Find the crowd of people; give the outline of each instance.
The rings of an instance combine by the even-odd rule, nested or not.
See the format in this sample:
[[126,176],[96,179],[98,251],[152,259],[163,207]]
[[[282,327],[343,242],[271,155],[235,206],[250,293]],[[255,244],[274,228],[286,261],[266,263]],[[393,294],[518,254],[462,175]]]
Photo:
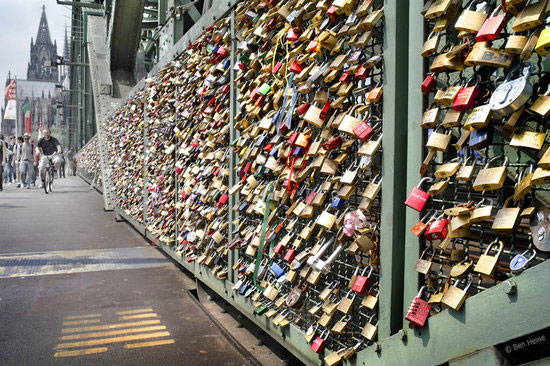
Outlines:
[[[19,188],[29,188],[36,186],[36,181],[40,178],[48,163],[48,159],[51,159],[56,171],[56,178],[65,178],[67,170],[67,175],[76,175],[76,163],[73,149],[64,152],[59,142],[55,137],[51,136],[51,131],[47,128],[43,130],[43,136],[36,141],[27,133],[20,137],[12,136],[6,139],[3,134],[0,134],[0,192],[3,192],[3,184],[15,184]],[[42,186],[40,180],[38,185]]]

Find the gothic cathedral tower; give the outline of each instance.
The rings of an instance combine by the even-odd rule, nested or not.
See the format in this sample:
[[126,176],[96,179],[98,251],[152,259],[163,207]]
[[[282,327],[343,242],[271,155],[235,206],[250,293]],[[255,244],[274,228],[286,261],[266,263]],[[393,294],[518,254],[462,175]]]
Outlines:
[[34,45],[31,37],[30,60],[28,65],[27,78],[29,80],[38,80],[58,82],[59,81],[57,68],[45,68],[44,65],[45,61],[51,61],[56,60],[57,52],[57,48],[56,41],[52,44],[50,33],[45,11],[45,5],[41,8],[43,9],[37,34],[36,41]]

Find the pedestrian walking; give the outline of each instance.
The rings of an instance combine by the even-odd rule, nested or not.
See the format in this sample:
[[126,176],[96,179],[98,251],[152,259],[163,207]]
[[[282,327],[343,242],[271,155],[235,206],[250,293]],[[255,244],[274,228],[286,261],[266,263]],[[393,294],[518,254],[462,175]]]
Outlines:
[[6,165],[6,144],[4,140],[4,135],[0,133],[0,185],[0,192],[4,191],[3,190],[3,184],[4,180],[3,177],[4,169]]
[[21,183],[28,189],[30,189],[31,181],[34,169],[35,162],[34,151],[34,146],[30,142],[30,135],[26,134],[23,136],[24,141],[19,150],[18,154],[17,159],[20,163]]
[[23,137],[19,136],[15,145],[14,152],[15,173],[16,180],[17,184],[18,189],[22,186],[21,180],[20,167],[20,162],[18,159],[19,151],[23,142]]
[[12,184],[16,181],[15,152],[16,145],[15,140],[15,136],[10,136],[9,141],[6,146],[6,170],[4,178],[4,183],[7,184],[7,183]]

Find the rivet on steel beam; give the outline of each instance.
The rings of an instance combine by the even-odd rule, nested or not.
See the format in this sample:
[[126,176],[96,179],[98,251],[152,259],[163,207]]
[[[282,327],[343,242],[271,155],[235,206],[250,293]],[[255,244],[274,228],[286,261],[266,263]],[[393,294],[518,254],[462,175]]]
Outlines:
[[515,294],[517,289],[517,286],[516,282],[512,279],[508,279],[503,283],[503,287],[504,291],[506,294],[511,295]]
[[405,329],[401,329],[400,331],[399,329],[398,335],[399,333],[399,338],[404,341],[405,340],[407,339],[407,331]]
[[380,342],[376,342],[375,345],[375,352],[380,353],[381,351],[381,346]]

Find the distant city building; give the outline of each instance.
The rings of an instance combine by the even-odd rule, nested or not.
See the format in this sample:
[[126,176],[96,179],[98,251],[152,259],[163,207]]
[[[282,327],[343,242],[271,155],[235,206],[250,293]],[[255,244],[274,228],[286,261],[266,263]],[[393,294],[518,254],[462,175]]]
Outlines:
[[[30,111],[30,126],[31,132],[37,132],[41,122],[43,127],[58,128],[65,128],[65,117],[68,108],[57,108],[58,101],[67,106],[68,102],[67,93],[61,93],[61,89],[55,86],[63,84],[68,90],[69,82],[68,67],[48,68],[44,66],[45,62],[56,60],[57,54],[57,45],[56,40],[52,43],[45,9],[43,5],[36,41],[31,38],[30,55],[27,72],[27,80],[21,79],[16,79],[17,111],[17,120],[3,120],[2,125],[2,133],[10,135],[21,135],[26,132],[25,113]],[[65,31],[64,50],[63,54],[66,59],[70,59],[70,44]],[[7,86],[12,78],[8,76],[6,83]]]

